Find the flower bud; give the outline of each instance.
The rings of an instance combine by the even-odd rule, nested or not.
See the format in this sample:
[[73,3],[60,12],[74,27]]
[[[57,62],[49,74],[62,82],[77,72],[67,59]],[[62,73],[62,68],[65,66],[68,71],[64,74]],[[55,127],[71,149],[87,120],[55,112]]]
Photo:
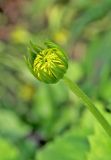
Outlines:
[[61,79],[62,79],[68,67],[68,61],[67,57],[60,47],[54,43],[50,42],[45,42],[46,48],[42,48],[38,46],[37,46],[31,42],[29,48],[29,54],[27,58],[26,56],[26,61],[30,70],[35,77],[39,80],[46,83],[55,83]]

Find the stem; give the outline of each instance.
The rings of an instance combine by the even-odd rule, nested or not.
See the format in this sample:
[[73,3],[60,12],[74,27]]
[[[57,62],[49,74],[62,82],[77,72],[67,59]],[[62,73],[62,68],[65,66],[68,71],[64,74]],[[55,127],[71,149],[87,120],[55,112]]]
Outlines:
[[77,84],[72,82],[69,78],[65,77],[63,78],[68,87],[72,90],[73,93],[81,99],[83,103],[90,111],[95,117],[107,133],[111,138],[111,127],[110,125],[104,117],[100,112],[95,106],[92,102],[90,98],[79,88]]

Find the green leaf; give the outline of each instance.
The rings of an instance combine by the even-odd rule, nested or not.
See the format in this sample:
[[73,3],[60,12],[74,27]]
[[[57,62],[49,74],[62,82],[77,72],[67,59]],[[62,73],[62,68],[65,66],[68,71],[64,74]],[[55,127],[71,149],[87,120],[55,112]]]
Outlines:
[[88,24],[92,22],[102,18],[110,11],[111,7],[111,1],[109,0],[102,0],[102,2],[100,3],[91,5],[91,7],[86,10],[83,14],[82,16],[72,23],[71,28],[71,40],[77,40],[81,35]]
[[3,160],[19,160],[19,150],[17,150],[17,148],[8,141],[4,139],[0,138],[0,159]]
[[[94,117],[90,115],[92,118],[92,121],[90,117],[90,122],[86,122],[89,123],[91,126],[91,123],[93,127],[93,131],[92,135],[89,136],[90,150],[90,151],[87,156],[88,160],[111,160],[111,137],[109,137],[105,131],[100,125],[97,121],[97,120],[93,118]],[[101,103],[100,102],[96,102],[97,105],[99,109],[104,116],[111,125],[111,115],[107,113],[103,110],[102,109],[103,107]]]
[[37,154],[36,159],[39,160],[53,160],[51,159],[56,160],[86,160],[86,152],[88,151],[89,147],[88,142],[86,138],[80,134],[77,135],[73,129],[72,131],[70,131],[65,135],[61,137],[59,137],[53,142],[49,144],[42,150]]
[[94,159],[101,160],[111,160],[111,139],[105,132],[97,123],[95,126],[95,134],[91,136],[90,135],[89,141],[91,146],[91,150],[89,154],[88,155],[88,160],[96,160]]
[[14,139],[14,136],[21,136],[27,133],[30,129],[28,126],[23,123],[22,122],[13,112],[4,110],[2,109],[0,109],[0,134],[3,135],[9,135],[13,137]]

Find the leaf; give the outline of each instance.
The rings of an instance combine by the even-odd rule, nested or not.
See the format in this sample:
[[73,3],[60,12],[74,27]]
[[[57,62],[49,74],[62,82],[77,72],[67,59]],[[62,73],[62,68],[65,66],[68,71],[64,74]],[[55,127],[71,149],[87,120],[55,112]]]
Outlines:
[[109,0],[103,0],[102,2],[95,5],[91,5],[91,7],[86,10],[80,18],[73,22],[72,26],[71,27],[71,35],[72,33],[71,37],[72,39],[70,40],[77,40],[80,36],[84,30],[87,25],[92,22],[102,18],[103,17],[110,11],[111,7],[111,1]]
[[[108,32],[101,36],[99,36],[94,39],[93,40],[90,45],[87,53],[85,58],[84,65],[86,71],[87,77],[87,79],[85,79],[85,86],[89,92],[90,93],[96,97],[99,91],[99,95],[103,98],[103,96],[105,99],[107,96],[103,91],[105,86],[108,87],[106,85],[110,79],[111,57],[110,51],[111,49],[111,33],[109,30]],[[110,95],[110,91],[109,90],[108,96]],[[105,97],[104,96],[105,94]]]
[[3,160],[19,160],[19,150],[17,150],[17,148],[8,141],[4,139],[0,138],[0,159]]
[[30,129],[28,126],[21,122],[18,118],[13,112],[4,110],[2,109],[0,109],[0,134],[3,135],[8,135],[13,137],[14,139],[14,136],[21,136],[27,133]]
[[[92,123],[93,129],[93,131],[91,135],[89,136],[90,150],[87,156],[88,160],[96,160],[94,159],[101,160],[111,160],[111,138],[100,125],[96,119],[94,117],[90,115],[91,116],[90,118],[90,122],[88,121],[87,120],[87,125],[89,122],[90,126]],[[101,103],[100,102],[96,102],[97,106],[100,111],[110,124],[111,124],[111,115],[107,113],[103,110],[102,109],[103,107]],[[92,120],[91,119],[91,118],[92,117]],[[87,115],[86,116],[87,118]]]
[[54,142],[52,142],[46,146],[46,147],[37,154],[36,159],[39,160],[53,160],[51,159],[56,160],[86,160],[86,152],[88,151],[89,147],[88,142],[86,138],[86,137],[81,134],[76,135],[74,130],[73,130],[71,131],[70,131],[63,136],[62,137],[58,137]]
[[91,136],[90,135],[89,141],[91,146],[91,150],[89,154],[88,155],[88,160],[96,160],[94,159],[101,160],[111,160],[111,139],[105,132],[97,123],[95,126],[95,134]]

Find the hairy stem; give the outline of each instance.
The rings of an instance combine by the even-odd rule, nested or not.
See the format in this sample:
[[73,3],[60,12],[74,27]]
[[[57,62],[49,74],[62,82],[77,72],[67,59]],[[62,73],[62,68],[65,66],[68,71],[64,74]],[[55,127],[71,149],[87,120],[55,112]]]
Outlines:
[[90,111],[95,117],[107,133],[110,137],[111,135],[111,127],[110,125],[104,117],[92,102],[90,98],[79,88],[77,84],[72,82],[69,78],[65,77],[64,76],[64,81],[68,87],[72,90],[73,93],[81,99],[83,103]]

